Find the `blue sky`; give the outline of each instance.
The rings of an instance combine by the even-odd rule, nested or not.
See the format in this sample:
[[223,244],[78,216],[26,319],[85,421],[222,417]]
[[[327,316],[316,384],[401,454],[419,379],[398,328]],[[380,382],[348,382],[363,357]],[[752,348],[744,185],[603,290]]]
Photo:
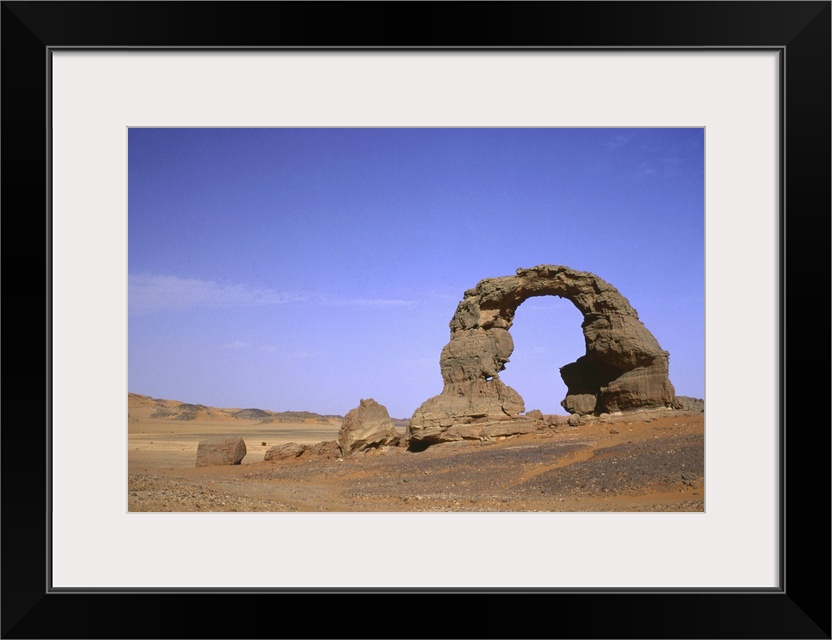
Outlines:
[[[129,304],[129,391],[213,406],[312,411],[343,415],[368,396],[387,406],[392,416],[406,418],[426,399],[442,391],[438,354],[449,339],[448,324],[464,291],[484,278],[513,274],[517,268],[552,263],[594,273],[618,288],[670,356],[670,377],[678,394],[704,397],[704,129],[169,129],[129,129]],[[527,408],[565,414],[559,404],[566,392],[557,369],[584,354],[581,315],[569,301],[553,297],[532,298],[519,307],[512,330],[516,349],[501,378],[524,397]]]

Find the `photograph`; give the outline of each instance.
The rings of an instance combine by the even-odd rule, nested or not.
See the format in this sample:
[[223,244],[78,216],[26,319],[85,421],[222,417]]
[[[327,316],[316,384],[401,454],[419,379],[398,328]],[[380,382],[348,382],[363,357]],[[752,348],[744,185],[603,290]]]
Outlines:
[[[0,638],[265,637],[285,634],[268,614],[288,604],[330,612],[296,635],[630,638],[831,638],[829,552],[830,430],[817,427],[817,403],[806,401],[808,357],[826,350],[828,310],[802,291],[829,291],[831,2],[544,2],[540,3],[40,2],[5,0],[1,4],[5,343]],[[405,625],[347,628],[345,605],[398,603],[407,608]],[[487,611],[442,624],[424,613],[431,603],[473,605]]]
[[131,511],[408,511],[704,511],[704,153],[705,128],[130,128],[128,181],[128,504]]

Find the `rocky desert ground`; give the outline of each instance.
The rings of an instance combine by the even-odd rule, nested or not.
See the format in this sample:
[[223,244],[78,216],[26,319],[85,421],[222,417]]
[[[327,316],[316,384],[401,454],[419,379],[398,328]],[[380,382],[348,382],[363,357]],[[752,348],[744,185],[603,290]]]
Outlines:
[[[128,510],[132,512],[258,511],[401,512],[641,512],[671,511],[702,512],[705,508],[704,465],[704,413],[664,410],[609,417],[575,427],[568,424],[565,416],[548,416],[534,432],[510,436],[436,444],[416,453],[401,446],[383,446],[345,456],[304,451],[301,455],[272,460],[263,459],[270,448],[291,442],[308,445],[337,439],[343,418],[302,412],[276,413],[261,409],[219,408],[128,394]],[[196,466],[198,443],[207,438],[241,436],[247,451],[240,465]],[[407,421],[394,419],[394,427],[404,436]]]

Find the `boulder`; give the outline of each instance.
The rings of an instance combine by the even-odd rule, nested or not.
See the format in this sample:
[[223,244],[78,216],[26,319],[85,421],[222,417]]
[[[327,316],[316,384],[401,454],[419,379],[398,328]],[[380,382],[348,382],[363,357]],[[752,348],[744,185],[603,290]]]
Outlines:
[[444,383],[442,393],[425,401],[414,413],[406,433],[408,448],[416,450],[435,443],[457,439],[460,429],[468,434],[472,422],[516,421],[524,410],[524,401],[518,393],[500,380],[499,373],[504,370],[514,347],[510,332],[517,307],[530,297],[552,295],[569,299],[582,313],[586,353],[575,362],[561,367],[560,372],[568,390],[561,406],[577,417],[675,407],[675,391],[669,379],[669,355],[640,321],[635,310],[617,289],[594,274],[554,265],[540,265],[530,269],[518,269],[516,275],[481,280],[474,289],[466,290],[450,323],[450,340],[440,353],[440,369]]
[[334,458],[338,458],[342,455],[337,441],[323,441],[313,444],[302,444],[291,442],[278,445],[272,447],[267,450],[264,456],[264,460],[268,461],[292,459],[302,456],[316,456]]
[[242,438],[238,437],[231,437],[229,438],[216,438],[200,441],[198,447],[196,461],[196,466],[239,465],[246,454],[246,446]]
[[307,445],[291,442],[273,446],[266,451],[264,457],[265,461],[288,459],[296,458],[302,455],[308,449]]
[[359,406],[348,412],[344,419],[339,432],[338,445],[343,455],[348,456],[367,449],[398,444],[400,437],[385,407],[371,398],[369,399],[361,399]]
[[341,458],[341,451],[337,441],[333,440],[334,441],[324,441],[308,446],[308,450],[309,454],[319,456],[331,458]]

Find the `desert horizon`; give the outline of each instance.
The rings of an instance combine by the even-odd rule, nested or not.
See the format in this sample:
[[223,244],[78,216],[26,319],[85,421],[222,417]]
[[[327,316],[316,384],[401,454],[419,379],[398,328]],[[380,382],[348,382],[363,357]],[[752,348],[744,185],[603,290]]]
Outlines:
[[[704,511],[704,413],[667,410],[648,411],[593,420],[579,426],[570,426],[565,416],[542,416],[539,427],[526,433],[437,444],[417,453],[400,446],[378,446],[348,454],[315,454],[314,445],[337,440],[344,419],[307,413],[302,420],[266,410],[252,417],[250,408],[218,408],[128,393],[128,510],[164,512],[293,512],[367,512]],[[197,451],[202,440],[242,437],[246,451],[240,463],[197,467]],[[283,457],[264,460],[269,449],[289,452]],[[403,437],[407,427],[397,420],[396,431]]]

